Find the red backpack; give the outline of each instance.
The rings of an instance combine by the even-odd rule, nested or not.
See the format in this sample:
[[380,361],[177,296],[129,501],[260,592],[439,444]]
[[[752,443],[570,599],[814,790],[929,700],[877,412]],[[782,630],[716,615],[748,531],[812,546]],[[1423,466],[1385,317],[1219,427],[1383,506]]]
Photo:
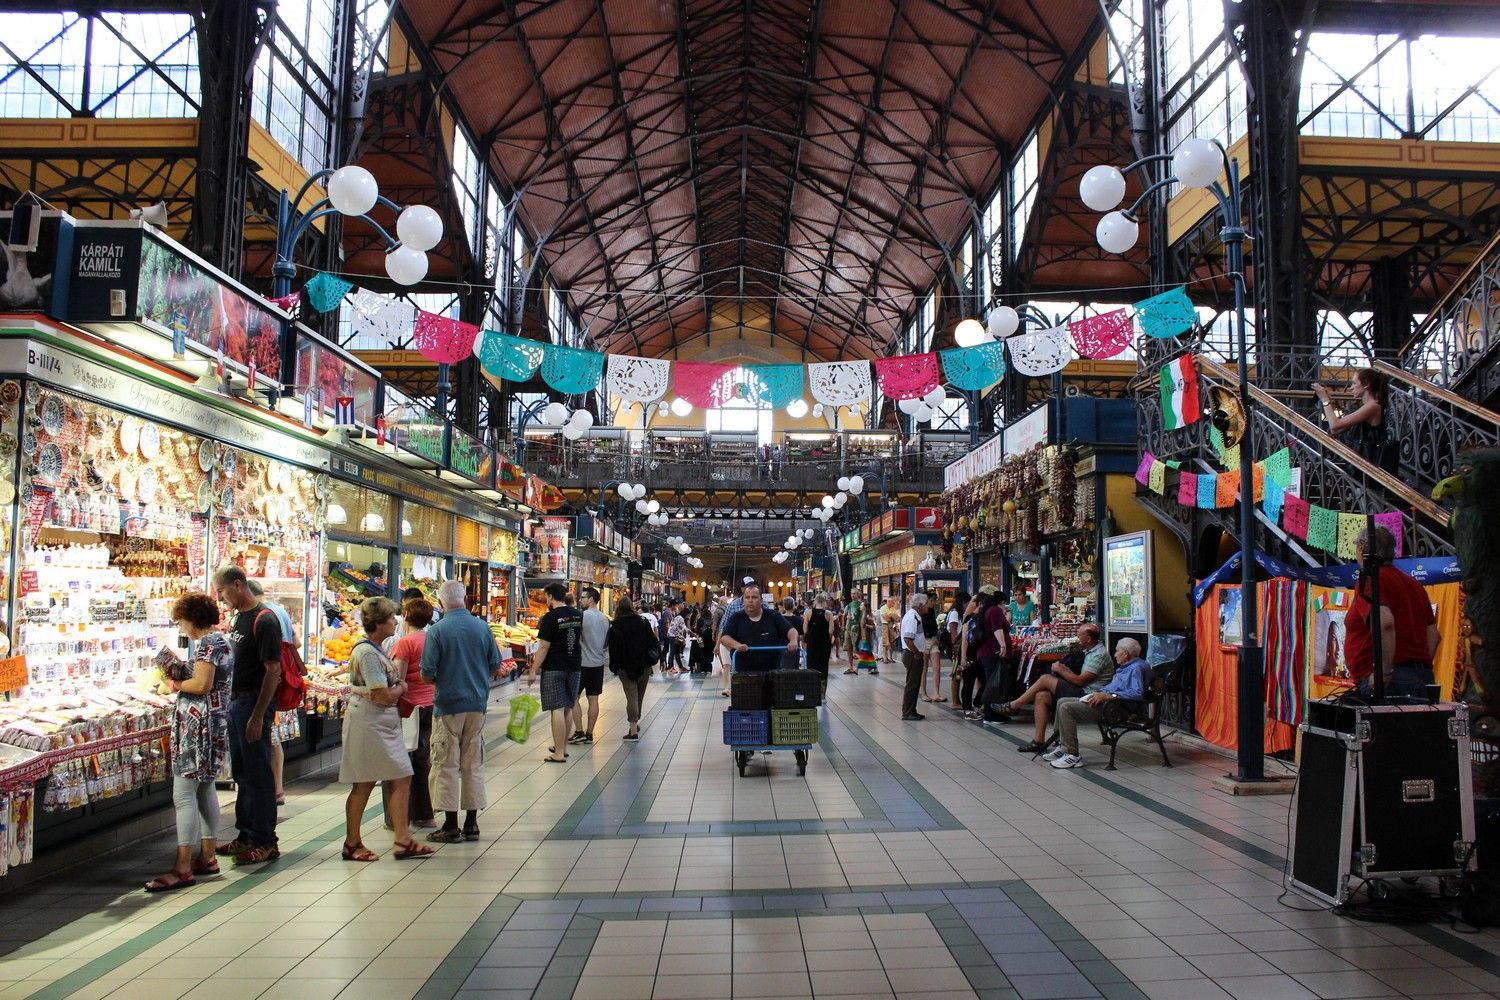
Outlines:
[[[281,670],[280,678],[273,701],[273,708],[279,712],[293,711],[303,704],[306,690],[305,675],[305,666],[301,656],[295,645],[283,637],[280,656]],[[267,608],[261,614],[275,614]],[[258,625],[260,614],[254,621]]]

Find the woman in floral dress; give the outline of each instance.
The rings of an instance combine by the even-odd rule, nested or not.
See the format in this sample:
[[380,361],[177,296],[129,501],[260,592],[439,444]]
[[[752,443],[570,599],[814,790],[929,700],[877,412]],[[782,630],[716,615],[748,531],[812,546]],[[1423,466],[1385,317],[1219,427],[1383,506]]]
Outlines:
[[[220,810],[215,783],[228,752],[228,712],[233,659],[228,641],[218,629],[220,614],[217,604],[203,593],[184,595],[172,607],[172,616],[183,633],[194,642],[196,658],[191,664],[177,664],[169,681],[177,693],[171,736],[171,755],[178,848],[172,870],[146,884],[147,892],[163,892],[191,886],[197,876],[217,875],[219,870],[215,850]],[[197,858],[193,856],[194,846],[200,849]]]

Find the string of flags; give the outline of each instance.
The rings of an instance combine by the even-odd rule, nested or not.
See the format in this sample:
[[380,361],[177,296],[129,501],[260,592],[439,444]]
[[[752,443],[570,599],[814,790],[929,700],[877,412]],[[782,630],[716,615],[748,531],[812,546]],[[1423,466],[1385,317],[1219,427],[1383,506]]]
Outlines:
[[[1293,479],[1289,449],[1283,448],[1253,465],[1252,502],[1260,504],[1267,519],[1309,546],[1347,560],[1355,559],[1355,541],[1366,525],[1366,515],[1332,510],[1307,501],[1291,492]],[[1181,469],[1181,462],[1160,460],[1148,451],[1143,454],[1135,476],[1138,482],[1157,495],[1167,495],[1166,473],[1169,468],[1178,472],[1176,501],[1184,507],[1203,509],[1225,509],[1240,501],[1244,493],[1239,469],[1212,473],[1195,473]],[[1395,539],[1397,558],[1403,557],[1403,515],[1399,510],[1374,514],[1376,524],[1389,530]]]
[[[744,366],[682,362],[603,353],[508,335],[417,308],[410,301],[361,288],[337,276],[319,271],[296,293],[277,302],[291,308],[300,301],[318,313],[328,313],[349,301],[353,333],[394,341],[408,335],[416,351],[434,362],[452,364],[474,355],[489,375],[511,381],[528,381],[536,372],[556,391],[573,396],[602,387],[622,401],[650,405],[664,398],[670,389],[699,408],[720,405],[729,399],[743,399],[759,407],[778,408],[800,398],[806,383],[818,404],[847,407],[868,399],[873,386],[893,400],[924,400],[946,384],[962,391],[980,391],[1000,381],[1010,363],[1025,376],[1046,376],[1061,370],[1075,356],[1097,360],[1116,357],[1132,345],[1137,328],[1147,338],[1165,339],[1188,333],[1197,326],[1198,316],[1182,285],[1123,308],[1044,329],[1018,333],[974,346],[866,361]],[[1182,400],[1183,406],[1197,407],[1196,395]]]

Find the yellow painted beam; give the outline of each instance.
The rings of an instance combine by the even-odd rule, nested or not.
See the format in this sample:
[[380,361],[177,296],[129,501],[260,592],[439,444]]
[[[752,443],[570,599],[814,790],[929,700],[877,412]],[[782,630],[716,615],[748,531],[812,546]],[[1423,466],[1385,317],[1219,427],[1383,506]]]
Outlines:
[[[294,195],[308,179],[309,173],[294,156],[287,152],[273,136],[260,123],[251,121],[247,149],[250,160],[256,165],[256,174],[275,190],[285,190]],[[321,187],[313,186],[298,206],[299,211],[304,211],[324,196]],[[320,230],[323,228],[321,220],[313,224]]]
[[198,120],[187,118],[155,119],[0,119],[0,150],[32,150],[56,146],[75,156],[83,150],[104,150],[196,149],[198,144]]

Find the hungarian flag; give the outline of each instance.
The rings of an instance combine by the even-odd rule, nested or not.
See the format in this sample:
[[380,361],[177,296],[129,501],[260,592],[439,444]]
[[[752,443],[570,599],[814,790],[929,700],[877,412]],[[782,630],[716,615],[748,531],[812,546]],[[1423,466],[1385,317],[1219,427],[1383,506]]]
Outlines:
[[1160,394],[1165,429],[1170,431],[1187,425],[1199,419],[1201,414],[1196,374],[1191,355],[1184,355],[1163,366],[1160,375]]

